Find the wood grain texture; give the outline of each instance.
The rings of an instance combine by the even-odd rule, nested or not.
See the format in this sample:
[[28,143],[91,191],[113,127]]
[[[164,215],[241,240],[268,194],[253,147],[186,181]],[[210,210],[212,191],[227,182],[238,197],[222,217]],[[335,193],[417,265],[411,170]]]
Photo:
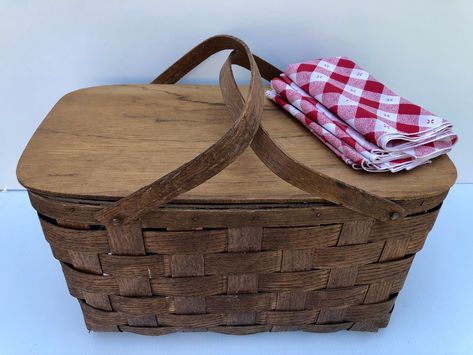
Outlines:
[[[59,101],[40,126],[24,151],[17,169],[18,180],[29,190],[57,196],[114,200],[126,196],[170,172],[202,152],[223,135],[234,122],[226,110],[218,87],[185,85],[123,85],[98,87],[79,90],[68,94]],[[277,143],[291,156],[313,169],[385,198],[397,200],[410,200],[445,193],[455,181],[456,171],[447,155],[436,159],[431,164],[417,168],[410,172],[370,174],[353,170],[340,161],[301,125],[265,98],[263,125]],[[256,156],[251,150],[246,150],[237,160],[217,175],[194,189],[179,196],[175,201],[198,202],[318,201],[322,199],[295,188],[274,175]]]

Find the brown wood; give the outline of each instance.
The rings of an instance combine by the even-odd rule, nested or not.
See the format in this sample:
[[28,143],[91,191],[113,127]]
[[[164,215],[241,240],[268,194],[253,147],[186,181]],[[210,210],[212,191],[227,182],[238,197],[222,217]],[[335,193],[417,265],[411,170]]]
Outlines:
[[[232,118],[226,110],[218,87],[183,85],[124,85],[89,88],[70,93],[60,100],[42,123],[24,151],[17,170],[18,178],[27,189],[52,196],[113,200],[126,196],[178,167],[203,151],[222,136],[232,123]],[[303,127],[266,99],[262,120],[264,127],[283,150],[308,167],[382,197],[394,200],[413,200],[446,192],[457,178],[454,167],[447,155],[436,159],[432,163],[409,172],[372,174],[352,170],[339,160]],[[208,203],[322,201],[320,197],[302,191],[283,181],[266,167],[251,150],[247,149],[237,160],[221,172],[198,187],[179,196],[173,201]]]
[[[278,74],[278,69],[252,54],[241,41],[227,36],[217,36],[197,46],[149,85],[100,87],[81,90],[65,96],[53,109],[28,144],[18,167],[19,180],[28,188],[32,205],[37,210],[44,233],[55,258],[60,261],[70,293],[79,300],[88,329],[98,331],[125,331],[148,335],[161,335],[179,331],[214,331],[229,334],[248,334],[264,331],[302,330],[312,332],[327,332],[343,330],[374,331],[388,324],[395,300],[405,281],[414,256],[423,246],[441,205],[455,179],[455,169],[446,155],[409,173],[371,174],[354,171],[340,162],[312,136],[280,110],[266,100],[261,125],[262,89],[259,85],[259,70],[266,79]],[[211,54],[228,47],[236,49],[221,70],[221,93],[214,87],[170,85]],[[239,93],[231,72],[231,63],[251,68],[252,87]],[[393,212],[399,213],[399,218],[389,219]],[[250,145],[257,155],[244,149]]]

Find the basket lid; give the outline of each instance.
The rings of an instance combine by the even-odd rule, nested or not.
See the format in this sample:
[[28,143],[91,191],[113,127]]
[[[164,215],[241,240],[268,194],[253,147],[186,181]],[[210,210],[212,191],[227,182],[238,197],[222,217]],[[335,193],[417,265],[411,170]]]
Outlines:
[[[17,175],[21,184],[32,191],[53,196],[76,198],[114,200],[125,196],[163,176],[199,154],[220,138],[231,125],[232,120],[226,110],[218,87],[191,85],[118,85],[96,87],[79,90],[66,95],[56,104],[30,140],[19,162]],[[338,159],[301,125],[266,99],[263,117],[263,125],[279,145],[292,157],[313,169],[381,197],[394,200],[414,199],[432,196],[448,191],[456,178],[456,169],[447,155],[435,159],[432,164],[419,167],[410,172],[390,173],[368,173],[353,170]],[[320,201],[318,197],[295,188],[272,173],[258,158],[251,149],[247,149],[237,160],[217,175],[198,187],[179,196],[175,201],[208,203]]]

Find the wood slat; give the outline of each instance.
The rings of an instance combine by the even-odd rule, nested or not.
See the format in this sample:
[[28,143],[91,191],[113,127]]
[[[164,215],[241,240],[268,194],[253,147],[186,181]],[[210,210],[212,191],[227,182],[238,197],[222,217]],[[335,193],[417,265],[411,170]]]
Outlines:
[[300,310],[304,310],[306,305],[307,293],[302,291],[283,291],[277,293],[277,298],[275,310],[280,311]]
[[194,328],[203,328],[219,326],[225,324],[225,319],[224,315],[218,314],[187,315],[162,314],[158,316],[158,321],[159,325],[168,326],[173,326]]
[[310,324],[315,322],[319,313],[319,310],[306,310],[302,311],[267,311],[259,312],[258,311],[256,321],[259,324],[276,325],[286,325],[293,326]]
[[382,281],[387,281],[404,280],[406,276],[414,257],[410,256],[400,260],[393,261],[361,266],[359,267],[357,276],[356,281],[357,284],[364,284],[377,282]]
[[78,271],[64,263],[61,263],[62,269],[71,294],[72,295],[77,298],[81,297],[80,292],[84,292],[106,294],[117,294],[119,290],[116,280],[113,277],[109,276],[96,275]]
[[258,290],[263,292],[278,291],[289,291],[293,290],[308,291],[319,289],[326,287],[329,275],[329,271],[325,270],[312,270],[314,271],[291,272],[264,274],[259,276]]
[[387,301],[378,303],[369,304],[352,306],[348,308],[345,316],[347,321],[362,321],[381,318],[383,314],[389,314],[393,307],[395,300],[395,296],[393,298]]
[[320,248],[330,246],[335,246],[340,233],[341,224],[336,224],[334,225],[324,226],[302,227],[264,228],[262,244],[262,249],[267,250],[292,249],[307,249]]
[[332,307],[339,307],[360,304],[362,303],[366,295],[368,288],[367,286],[355,286],[357,287],[352,287],[336,289],[331,289],[308,292],[305,307],[308,309],[318,309]]
[[100,261],[104,273],[121,277],[133,277],[156,278],[164,275],[164,259],[162,255],[150,255],[135,257],[137,256],[118,256],[116,255],[100,254]]
[[143,234],[146,251],[151,253],[166,254],[184,254],[207,253],[214,253],[223,252],[226,250],[227,240],[227,229],[218,229],[216,230],[174,231],[176,232],[162,231],[144,231]]
[[362,265],[372,263],[378,261],[379,258],[384,246],[384,242],[376,242],[357,245],[352,245],[333,247],[316,250],[314,255],[313,268],[320,268],[343,267]]
[[210,296],[206,297],[207,308],[207,312],[212,313],[221,313],[244,312],[253,311],[268,310],[272,308],[273,296],[271,293],[260,293],[258,294],[246,294],[232,295]]
[[271,327],[270,326],[262,325],[254,325],[250,326],[233,326],[213,327],[209,329],[209,330],[220,333],[231,335],[246,335],[253,334],[261,332],[270,331]]
[[208,254],[204,256],[205,272],[208,275],[224,274],[247,273],[269,273],[279,271],[281,264],[281,252],[275,251],[264,251],[266,252],[243,253],[232,253]]
[[107,232],[104,230],[78,230],[70,228],[66,228],[55,225],[45,219],[40,217],[40,221],[46,240],[50,243],[51,247],[56,247],[79,252],[100,253],[106,253],[110,252],[110,247],[108,241]]
[[261,251],[262,241],[263,228],[259,227],[253,227],[244,226],[237,228],[228,228],[228,239],[227,248],[229,252],[250,252]]
[[127,297],[115,295],[111,295],[110,298],[113,309],[120,312],[124,313],[124,314],[140,316],[146,314],[159,314],[168,312],[169,307],[168,303],[168,299],[165,297]]
[[205,314],[207,308],[206,301],[206,297],[202,296],[193,296],[187,297],[176,296],[171,298],[169,313],[182,314]]
[[173,296],[203,296],[221,294],[226,293],[226,278],[223,276],[213,275],[215,276],[189,277],[179,277],[175,278],[167,277],[151,279],[151,287],[154,295]]

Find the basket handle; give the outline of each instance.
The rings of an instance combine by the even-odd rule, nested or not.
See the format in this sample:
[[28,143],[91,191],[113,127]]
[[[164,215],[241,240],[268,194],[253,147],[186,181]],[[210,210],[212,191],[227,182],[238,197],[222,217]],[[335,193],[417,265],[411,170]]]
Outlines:
[[[319,172],[313,170],[289,156],[270,136],[261,124],[250,146],[263,163],[278,176],[292,185],[302,190],[319,196],[325,199],[379,220],[385,221],[406,217],[406,212],[403,207],[398,204],[365,191]],[[232,114],[241,110],[244,104],[244,100],[235,81],[231,67],[232,63],[249,69],[241,53],[237,51],[233,51],[222,67],[220,74],[221,80],[232,85],[225,85],[222,89],[224,101]],[[280,75],[281,71],[269,63],[254,55],[255,60],[263,78],[269,81],[273,78]]]
[[[209,38],[191,50],[154,80],[151,84],[174,84],[202,61],[221,50],[235,49],[224,64],[220,73],[220,86],[224,100],[231,114],[236,120],[227,133],[212,146],[192,160],[156,181],[121,199],[110,206],[99,211],[95,216],[98,220],[106,225],[121,225],[135,220],[150,210],[168,202],[180,194],[190,190],[214,176],[232,162],[250,145],[264,164],[285,181],[309,193],[316,194],[329,201],[339,204],[373,218],[384,221],[405,217],[406,212],[400,205],[313,170],[295,160],[284,152],[260,124],[264,101],[260,72],[265,79],[270,80],[279,75],[281,71],[259,57],[252,55],[245,43],[235,37],[222,35]],[[251,70],[251,80],[246,102],[239,90],[231,69],[232,63]]]
[[[238,157],[250,144],[260,124],[264,103],[264,95],[258,68],[248,46],[242,41],[232,36],[222,35],[209,38],[192,49],[166,70],[151,83],[156,84],[173,84],[210,56],[222,50],[233,49],[244,54],[245,67],[249,68],[251,75],[250,85],[247,97],[242,106],[238,106],[238,111],[231,114],[237,118],[230,129],[215,143],[195,158],[152,183],[121,199],[96,213],[95,218],[107,226],[117,226],[131,223],[150,210],[168,202],[177,196],[201,184],[221,171]],[[222,92],[230,90],[227,86],[233,85],[227,78],[220,78],[220,87]]]

